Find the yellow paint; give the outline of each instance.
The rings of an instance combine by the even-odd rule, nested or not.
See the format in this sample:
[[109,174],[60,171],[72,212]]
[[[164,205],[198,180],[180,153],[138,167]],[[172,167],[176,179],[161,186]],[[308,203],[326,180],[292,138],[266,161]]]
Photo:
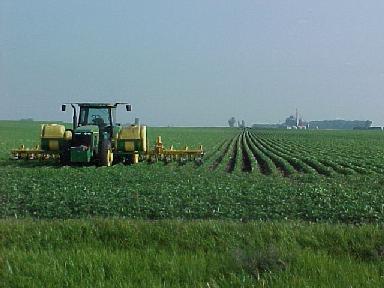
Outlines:
[[147,137],[146,126],[141,126],[140,132],[141,146],[143,150],[143,152],[146,152],[147,150]]
[[57,140],[49,140],[48,145],[49,150],[52,151],[58,151],[59,149],[59,141]]
[[125,141],[124,146],[126,152],[130,152],[135,151],[134,142],[135,141]]
[[140,138],[140,130],[141,126],[140,126],[134,125],[136,126],[123,127],[118,135],[119,139],[126,140],[139,140]]
[[54,124],[44,124],[42,127],[42,131],[41,138],[48,139],[62,139],[64,136],[65,131],[65,127],[64,125]]
[[72,132],[70,131],[65,131],[64,136],[64,140],[67,141],[71,141],[72,139]]
[[137,164],[139,161],[139,155],[138,154],[134,154],[132,159],[132,163],[135,164]]
[[157,139],[156,144],[153,150],[148,150],[146,154],[146,155],[150,157],[154,156],[155,158],[159,158],[170,157],[173,159],[178,159],[182,157],[187,157],[185,158],[191,159],[194,157],[202,157],[204,154],[203,147],[201,144],[198,149],[191,149],[187,146],[186,145],[184,149],[175,149],[172,144],[169,149],[164,148],[164,146],[162,142],[161,136],[158,136]]
[[135,151],[135,148],[132,140],[139,140],[142,151],[145,152],[147,151],[147,135],[146,126],[134,125],[127,127],[123,127],[117,137],[120,140],[131,140],[129,141],[125,141],[125,151],[128,152]]
[[155,150],[154,149],[155,154],[159,155],[163,154],[164,147],[162,141],[161,136],[158,136],[156,141]]
[[107,165],[108,167],[112,165],[113,161],[113,154],[111,150],[108,150],[107,155]]

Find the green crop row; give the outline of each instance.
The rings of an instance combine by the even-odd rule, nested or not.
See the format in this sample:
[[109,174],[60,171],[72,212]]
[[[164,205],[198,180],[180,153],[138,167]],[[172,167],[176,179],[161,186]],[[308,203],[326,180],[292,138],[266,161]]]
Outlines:
[[361,160],[357,161],[355,157],[347,157],[341,153],[336,150],[332,153],[327,153],[327,151],[322,150],[318,149],[314,149],[308,150],[309,147],[304,148],[301,144],[295,145],[291,143],[285,145],[285,146],[273,143],[270,139],[266,140],[270,145],[276,145],[280,147],[280,149],[284,149],[288,151],[293,155],[299,154],[304,155],[311,157],[314,155],[318,158],[324,161],[319,161],[326,165],[337,170],[336,172],[343,174],[349,174],[353,171],[363,174],[367,174],[373,171],[380,173],[384,171],[380,169],[381,165],[374,164],[370,161],[360,161],[363,159],[359,158],[356,158]]
[[252,140],[252,139],[249,133],[246,133],[245,136],[247,144],[252,152],[254,156],[259,164],[260,170],[263,174],[270,175],[272,175],[277,174],[276,167],[272,160],[262,151],[258,148]]
[[290,163],[292,167],[294,167],[297,171],[307,173],[314,173],[314,169],[306,164],[295,155],[293,155],[289,153],[289,149],[285,149],[276,145],[270,144],[272,143],[265,144],[265,141],[259,138],[258,137],[258,141],[263,145],[269,148],[267,149],[271,151],[280,157]]
[[295,173],[295,169],[290,165],[290,163],[283,158],[271,151],[268,146],[266,147],[259,142],[257,137],[251,134],[251,140],[258,148],[259,149],[272,160],[277,167],[280,168],[284,175],[290,175],[294,173]]

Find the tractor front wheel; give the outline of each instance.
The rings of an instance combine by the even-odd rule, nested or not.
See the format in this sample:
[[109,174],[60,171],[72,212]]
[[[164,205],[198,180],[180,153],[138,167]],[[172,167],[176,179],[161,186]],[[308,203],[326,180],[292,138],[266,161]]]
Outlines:
[[70,163],[70,144],[66,142],[65,142],[60,153],[60,161],[61,165],[69,165]]
[[100,152],[100,165],[103,166],[111,166],[113,162],[113,154],[110,141],[104,141],[102,144]]

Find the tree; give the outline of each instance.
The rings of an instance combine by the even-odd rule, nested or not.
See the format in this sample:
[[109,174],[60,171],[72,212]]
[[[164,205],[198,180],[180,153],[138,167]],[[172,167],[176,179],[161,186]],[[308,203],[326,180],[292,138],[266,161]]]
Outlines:
[[235,117],[231,117],[228,121],[229,127],[233,128],[235,125],[236,121]]

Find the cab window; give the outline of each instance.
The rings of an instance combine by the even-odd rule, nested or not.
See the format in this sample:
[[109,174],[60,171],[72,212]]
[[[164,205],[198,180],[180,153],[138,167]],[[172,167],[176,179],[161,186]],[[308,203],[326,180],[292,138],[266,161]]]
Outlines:
[[86,125],[108,126],[110,125],[110,117],[109,108],[96,108],[89,107],[81,109],[80,114],[79,121],[79,125],[83,126]]

